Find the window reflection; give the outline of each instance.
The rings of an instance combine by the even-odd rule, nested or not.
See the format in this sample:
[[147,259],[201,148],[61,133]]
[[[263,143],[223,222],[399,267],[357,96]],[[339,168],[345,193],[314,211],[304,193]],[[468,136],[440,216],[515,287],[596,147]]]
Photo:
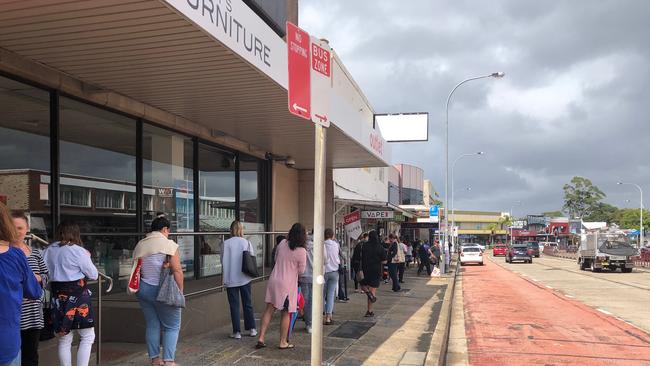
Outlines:
[[50,128],[49,93],[33,87],[0,76],[0,134],[2,141],[0,148],[0,200],[13,210],[24,211],[30,218],[30,231],[46,240],[52,238],[52,225],[49,202],[50,176],[50,144],[49,140]]
[[[160,213],[164,213],[172,224],[171,232],[194,232],[193,153],[193,143],[191,138],[160,128],[145,124],[143,130],[143,217],[145,229],[149,227],[153,219]],[[179,236],[174,238],[179,245],[183,269],[186,277],[194,276],[194,238],[190,236]]]
[[201,144],[199,148],[199,184],[200,206],[200,231],[228,231],[231,223],[235,218],[235,158],[233,154],[228,153],[207,145]]
[[85,247],[91,252],[93,260],[99,269],[115,279],[126,279],[130,270],[132,251],[137,241],[137,236],[101,235],[115,233],[137,233],[135,213],[126,203],[127,196],[135,194],[136,162],[135,154],[136,146],[136,120],[67,98],[60,98],[60,179],[61,219],[71,221],[79,225],[82,232],[90,234],[83,237]]

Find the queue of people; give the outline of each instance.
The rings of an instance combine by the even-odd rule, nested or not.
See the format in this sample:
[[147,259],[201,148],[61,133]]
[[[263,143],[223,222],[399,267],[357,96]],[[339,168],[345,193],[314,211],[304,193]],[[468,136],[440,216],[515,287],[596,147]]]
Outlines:
[[[0,282],[0,295],[6,301],[0,302],[0,311],[8,321],[0,322],[0,366],[38,365],[38,346],[40,330],[44,327],[42,300],[45,287],[52,293],[51,310],[53,328],[58,340],[58,355],[60,366],[72,366],[71,347],[74,332],[81,338],[76,357],[78,366],[88,365],[95,337],[94,312],[88,281],[97,279],[99,274],[82,242],[79,227],[71,222],[62,222],[56,229],[56,240],[43,251],[26,245],[25,238],[29,230],[27,217],[19,212],[12,213],[0,202],[0,273],[5,280]],[[341,290],[340,276],[346,276],[343,254],[332,229],[325,229],[323,243],[314,243],[300,223],[294,224],[286,237],[279,236],[273,252],[273,268],[267,284],[265,299],[266,305],[258,329],[254,316],[251,283],[253,277],[242,269],[247,256],[255,257],[255,249],[245,237],[242,222],[232,221],[229,238],[222,243],[221,254],[224,286],[227,292],[232,324],[231,338],[242,339],[241,318],[243,312],[245,336],[257,337],[256,348],[266,348],[266,337],[274,312],[280,311],[280,336],[278,348],[283,350],[295,348],[290,341],[290,316],[299,312],[304,320],[307,332],[311,334],[313,293],[313,254],[315,245],[322,245],[324,255],[323,272],[323,325],[332,325],[337,291],[347,301],[347,294]],[[145,319],[145,336],[148,358],[153,366],[173,366],[181,325],[184,283],[178,244],[169,238],[172,223],[161,214],[152,221],[149,233],[134,248],[133,263],[127,291],[136,296]],[[364,293],[367,298],[366,317],[374,317],[373,306],[377,300],[377,292],[387,266],[393,291],[400,291],[405,269],[413,260],[419,264],[419,273],[425,266],[430,274],[430,259],[435,253],[427,244],[405,243],[392,233],[383,243],[375,230],[361,235],[352,253],[351,268],[356,292]]]

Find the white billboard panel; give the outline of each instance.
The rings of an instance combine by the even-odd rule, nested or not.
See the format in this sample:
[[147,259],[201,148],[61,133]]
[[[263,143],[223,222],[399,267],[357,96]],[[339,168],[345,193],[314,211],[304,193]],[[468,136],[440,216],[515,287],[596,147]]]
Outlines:
[[421,113],[386,114],[375,114],[375,127],[379,129],[384,139],[388,142],[405,142],[428,141],[428,113],[425,112]]

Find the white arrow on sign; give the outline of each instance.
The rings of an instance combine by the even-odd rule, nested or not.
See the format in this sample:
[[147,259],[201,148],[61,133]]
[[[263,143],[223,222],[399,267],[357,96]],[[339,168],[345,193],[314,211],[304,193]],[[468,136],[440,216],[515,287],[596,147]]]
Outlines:
[[303,113],[307,113],[307,110],[305,108],[298,106],[295,102],[292,106],[294,109],[295,110],[299,111]]

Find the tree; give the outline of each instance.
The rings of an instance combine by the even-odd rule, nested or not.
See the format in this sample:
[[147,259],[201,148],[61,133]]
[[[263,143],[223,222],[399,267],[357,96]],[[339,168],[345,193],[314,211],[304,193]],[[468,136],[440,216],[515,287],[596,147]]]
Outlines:
[[555,211],[543,212],[542,214],[546,217],[562,217],[563,215],[563,213],[559,210]]
[[597,209],[599,202],[607,196],[588,179],[583,177],[574,176],[569,184],[565,184],[563,188],[565,196],[563,210],[568,213],[570,217],[582,218],[587,216]]
[[490,230],[490,238],[491,246],[495,245],[494,244],[494,234],[499,228],[499,223],[493,222],[494,223],[490,223],[487,228]]
[[620,210],[616,207],[607,203],[599,202],[595,207],[593,211],[588,215],[584,217],[584,221],[607,222],[607,224],[611,224],[614,220],[619,211]]
[[[620,228],[625,229],[634,229],[638,230],[639,228],[640,216],[639,218],[640,210],[636,208],[626,208],[618,210],[613,219],[613,222],[617,224]],[[649,232],[650,226],[650,211],[644,209],[643,215],[644,215],[643,225],[644,229],[644,233]]]

